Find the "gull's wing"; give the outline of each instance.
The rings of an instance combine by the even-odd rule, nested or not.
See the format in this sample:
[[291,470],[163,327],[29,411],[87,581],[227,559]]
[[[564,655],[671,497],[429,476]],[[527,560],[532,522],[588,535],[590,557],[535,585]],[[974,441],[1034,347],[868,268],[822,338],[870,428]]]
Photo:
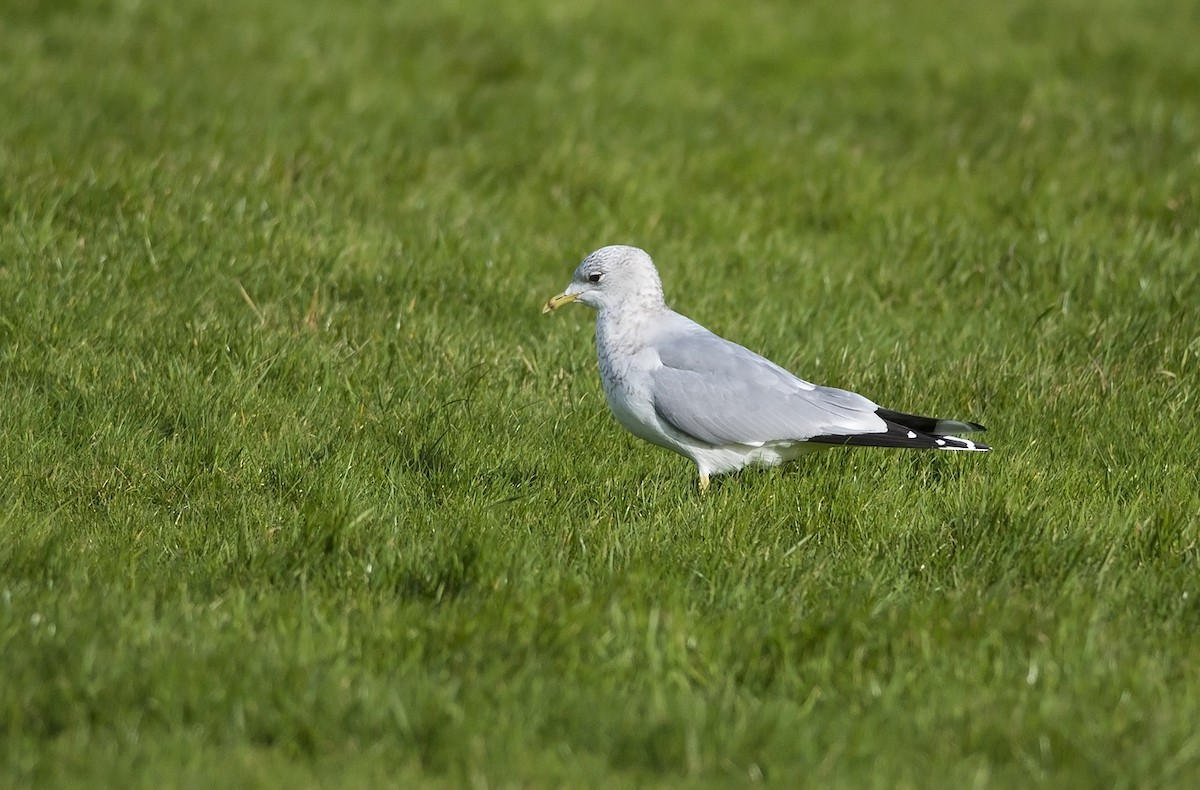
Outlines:
[[758,354],[718,336],[680,315],[655,338],[654,346],[663,364],[652,373],[652,393],[656,414],[680,432],[711,445],[736,444],[757,446],[773,442],[801,441],[821,437],[886,434],[890,425],[876,413],[879,407],[865,397],[844,390],[814,385],[797,377]]

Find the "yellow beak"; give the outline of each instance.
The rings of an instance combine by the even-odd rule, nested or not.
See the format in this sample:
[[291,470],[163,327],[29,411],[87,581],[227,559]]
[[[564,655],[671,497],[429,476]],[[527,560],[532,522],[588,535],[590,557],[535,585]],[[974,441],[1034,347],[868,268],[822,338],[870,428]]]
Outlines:
[[564,305],[574,302],[577,298],[577,294],[562,293],[549,299],[543,308],[542,313],[544,314],[555,310]]

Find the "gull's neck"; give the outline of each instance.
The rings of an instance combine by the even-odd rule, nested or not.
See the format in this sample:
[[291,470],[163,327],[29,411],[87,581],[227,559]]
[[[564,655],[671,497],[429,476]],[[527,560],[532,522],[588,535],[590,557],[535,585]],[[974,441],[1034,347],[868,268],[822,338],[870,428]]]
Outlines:
[[642,346],[647,342],[645,338],[651,328],[660,321],[662,316],[671,312],[660,295],[651,295],[647,294],[635,299],[626,299],[614,305],[602,307],[597,311],[596,328],[596,337],[598,345],[602,347],[620,346],[629,349]]
[[661,294],[640,294],[635,297],[630,297],[613,304],[601,306],[597,311],[598,320],[620,324],[627,324],[640,323],[653,316],[657,316],[669,311],[663,299]]

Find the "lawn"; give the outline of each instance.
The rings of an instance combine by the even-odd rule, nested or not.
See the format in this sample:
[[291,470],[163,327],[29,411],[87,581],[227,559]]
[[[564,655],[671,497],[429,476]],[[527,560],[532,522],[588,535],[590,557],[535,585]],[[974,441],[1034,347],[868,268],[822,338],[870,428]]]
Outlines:
[[[381,2],[4,0],[0,27],[0,787],[808,786],[813,787],[1196,787],[1200,781],[1200,46],[1200,13],[1184,0],[989,3],[773,2]],[[698,493],[691,463],[628,436],[610,416],[600,389],[587,309],[539,313],[586,253],[607,243],[637,243],[656,257],[672,306],[814,381],[856,390],[889,407],[986,423],[990,455],[834,449],[784,470],[744,471]]]

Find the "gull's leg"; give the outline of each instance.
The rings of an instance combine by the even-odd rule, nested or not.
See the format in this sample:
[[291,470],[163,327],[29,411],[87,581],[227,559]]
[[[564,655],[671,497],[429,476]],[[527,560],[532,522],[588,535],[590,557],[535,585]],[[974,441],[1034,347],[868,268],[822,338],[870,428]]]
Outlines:
[[698,484],[699,491],[704,492],[708,490],[710,482],[709,476],[705,473],[702,472],[699,477]]

